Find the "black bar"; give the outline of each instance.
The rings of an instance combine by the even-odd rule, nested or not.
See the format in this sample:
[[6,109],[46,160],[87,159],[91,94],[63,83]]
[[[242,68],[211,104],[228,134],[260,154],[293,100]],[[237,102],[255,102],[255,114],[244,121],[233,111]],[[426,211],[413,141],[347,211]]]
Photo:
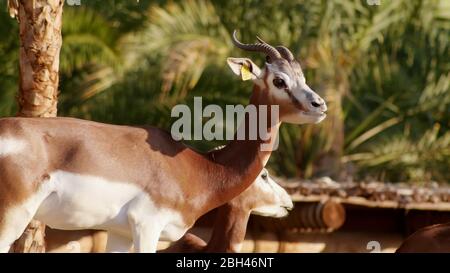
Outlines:
[[[95,272],[110,272],[105,269],[111,269],[115,272],[242,272],[294,272],[299,273],[312,272],[392,272],[396,267],[400,270],[394,272],[407,272],[408,268],[415,269],[425,266],[427,272],[447,272],[450,254],[382,254],[378,253],[356,254],[283,254],[276,254],[4,254],[0,255],[0,272],[26,272],[23,270],[33,270],[37,268],[47,273],[52,271],[61,273],[70,272],[80,273]],[[445,268],[445,271],[434,271],[433,268]]]

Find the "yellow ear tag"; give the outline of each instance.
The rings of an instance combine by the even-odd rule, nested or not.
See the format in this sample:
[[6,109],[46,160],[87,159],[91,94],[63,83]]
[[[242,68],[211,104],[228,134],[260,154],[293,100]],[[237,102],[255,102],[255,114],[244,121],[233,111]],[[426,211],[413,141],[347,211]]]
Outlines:
[[250,71],[248,66],[244,64],[243,66],[242,64],[241,71],[241,76],[243,81],[249,80],[252,79],[252,73]]

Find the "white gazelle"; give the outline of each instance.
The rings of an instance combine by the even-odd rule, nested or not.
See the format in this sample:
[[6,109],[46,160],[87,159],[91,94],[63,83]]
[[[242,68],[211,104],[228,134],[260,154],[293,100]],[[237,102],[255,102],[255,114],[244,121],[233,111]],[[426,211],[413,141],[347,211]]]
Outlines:
[[[242,71],[248,71],[254,83],[250,104],[279,107],[278,120],[267,128],[268,136],[254,140],[233,140],[221,150],[202,154],[174,140],[168,132],[152,127],[136,127],[112,125],[71,118],[0,118],[0,251],[7,252],[10,246],[21,234],[31,219],[35,218],[56,229],[105,229],[108,233],[107,251],[127,251],[133,243],[136,252],[155,252],[158,240],[162,239],[174,241],[179,239],[201,215],[228,202],[249,187],[265,165],[271,153],[270,149],[260,149],[261,145],[274,143],[280,124],[286,122],[298,124],[319,122],[325,118],[326,105],[322,99],[307,86],[300,65],[285,47],[274,47],[261,41],[254,44],[244,44],[238,41],[234,32],[233,41],[236,46],[244,50],[262,52],[268,57],[264,69],[259,68],[248,58],[228,58],[228,64],[236,75],[242,76]],[[247,127],[249,122],[246,116],[243,126]],[[270,113],[266,118],[271,121]]]

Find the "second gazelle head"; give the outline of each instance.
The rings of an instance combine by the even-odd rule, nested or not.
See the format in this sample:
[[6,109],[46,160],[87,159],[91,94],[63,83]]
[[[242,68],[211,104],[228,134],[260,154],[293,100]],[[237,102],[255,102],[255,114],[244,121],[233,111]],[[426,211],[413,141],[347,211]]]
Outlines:
[[267,170],[263,169],[252,185],[237,197],[231,201],[234,206],[257,215],[273,217],[285,217],[293,207],[293,203],[288,193],[270,177]]

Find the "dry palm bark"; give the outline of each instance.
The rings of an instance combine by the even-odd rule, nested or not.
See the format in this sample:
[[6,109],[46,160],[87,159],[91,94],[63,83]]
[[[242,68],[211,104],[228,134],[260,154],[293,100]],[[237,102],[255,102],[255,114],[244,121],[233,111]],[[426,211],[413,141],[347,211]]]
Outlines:
[[[20,71],[19,94],[18,99],[19,109],[18,116],[29,117],[53,117],[57,115],[57,100],[59,76],[59,58],[62,41],[61,31],[62,21],[63,0],[8,0],[8,8],[11,16],[17,18],[19,22],[20,32]],[[45,244],[44,240],[45,232],[45,225],[33,220],[24,233],[14,245],[11,250],[14,252],[45,252]]]
[[57,115],[57,98],[59,75],[59,57],[62,40],[61,32],[62,20],[63,0],[13,0],[9,2],[10,14],[18,18],[20,27],[20,81],[18,102],[19,104],[19,111],[18,115],[28,117],[52,117]]

